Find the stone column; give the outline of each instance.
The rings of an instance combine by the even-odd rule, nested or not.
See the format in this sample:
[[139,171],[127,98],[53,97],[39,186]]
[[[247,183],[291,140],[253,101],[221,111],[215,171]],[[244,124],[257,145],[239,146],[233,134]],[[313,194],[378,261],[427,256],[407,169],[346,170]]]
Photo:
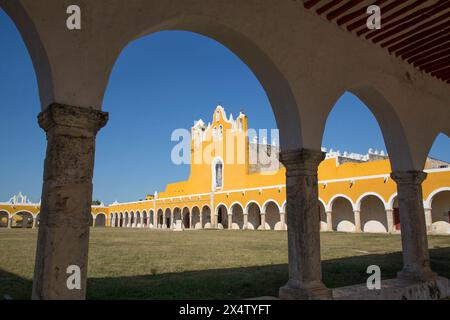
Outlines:
[[32,229],[35,229],[37,225],[37,217],[33,217],[33,220]]
[[247,230],[248,228],[248,213],[245,212],[243,215],[244,216],[243,229],[243,230]]
[[333,230],[332,213],[332,211],[330,210],[328,211],[326,211],[327,228],[327,231],[332,232]]
[[280,289],[279,295],[281,299],[331,299],[331,291],[323,284],[322,279],[320,249],[319,211],[318,184],[317,170],[320,163],[324,158],[324,152],[305,149],[296,150],[284,151],[280,153],[280,160],[286,168],[286,193],[287,199],[286,210],[290,213],[287,217],[288,235],[289,279],[285,286]]
[[7,221],[7,228],[11,228],[12,226],[12,218],[8,216]]
[[286,216],[284,212],[280,212],[280,216],[281,230],[285,230],[287,229],[286,226]]
[[263,212],[265,213],[261,212],[261,230],[265,230],[266,218],[265,212]]
[[425,214],[425,218],[426,228],[427,233],[432,233],[432,209],[430,208],[425,208],[424,210]]
[[355,229],[356,234],[357,233],[361,233],[362,232],[361,225],[360,210],[354,210]]
[[174,213],[175,212],[171,211],[170,220],[170,229],[173,229],[174,227]]
[[218,227],[218,213],[214,213],[212,216],[212,227],[213,229],[217,229]]
[[[92,191],[92,180],[94,164],[95,140],[98,130],[106,124],[108,119],[108,114],[97,110],[57,104],[52,104],[38,116],[40,126],[46,131],[47,139],[47,148],[44,171],[40,219],[32,295],[32,299],[85,299],[88,258],[89,236],[89,221],[91,213]],[[69,290],[67,286],[68,275],[67,270],[70,265],[80,267],[81,283],[80,289]]]
[[393,210],[391,209],[386,209],[386,214],[388,230],[388,233],[393,233],[394,231],[394,223]]
[[233,224],[232,219],[232,215],[230,212],[228,215],[228,229],[231,230],[232,228],[232,222]]
[[390,175],[397,184],[399,209],[400,215],[401,233],[403,252],[403,269],[398,275],[399,278],[422,281],[435,278],[436,274],[431,271],[429,257],[425,220],[422,195],[422,183],[426,177],[426,173],[419,171],[408,171],[404,172],[394,172]]
[[201,211],[200,210],[199,215],[200,229],[203,229],[203,215]]

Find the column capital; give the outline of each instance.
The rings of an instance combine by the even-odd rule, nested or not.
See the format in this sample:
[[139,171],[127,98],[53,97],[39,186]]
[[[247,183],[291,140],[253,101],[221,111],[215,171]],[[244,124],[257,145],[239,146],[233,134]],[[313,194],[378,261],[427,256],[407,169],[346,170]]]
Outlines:
[[425,172],[421,171],[397,171],[391,173],[391,178],[398,184],[414,185],[418,185],[422,183],[428,175]]
[[47,132],[53,132],[57,134],[73,136],[90,137],[95,136],[100,129],[105,126],[108,120],[109,116],[108,112],[104,112],[90,108],[86,108],[54,103],[38,115],[38,121],[41,128]]
[[288,150],[280,152],[280,161],[286,168],[286,176],[311,175],[317,175],[317,169],[320,163],[324,160],[325,156],[325,152],[308,149],[302,149]]

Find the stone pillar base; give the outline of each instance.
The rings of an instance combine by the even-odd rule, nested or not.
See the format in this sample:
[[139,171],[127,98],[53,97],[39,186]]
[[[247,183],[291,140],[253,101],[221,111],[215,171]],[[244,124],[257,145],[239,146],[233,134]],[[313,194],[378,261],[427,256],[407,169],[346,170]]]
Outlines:
[[424,281],[433,280],[437,279],[438,275],[438,274],[434,272],[430,269],[429,268],[425,268],[421,270],[409,270],[405,268],[396,274],[398,279],[416,281]]
[[398,279],[381,280],[381,290],[369,290],[366,284],[361,284],[333,289],[333,299],[336,300],[436,300],[448,298],[450,294],[449,282],[447,278],[442,277],[438,277],[435,279],[421,282]]
[[294,286],[289,283],[279,289],[279,298],[285,300],[326,300],[332,298],[332,290],[328,288],[321,282],[310,284],[306,286]]

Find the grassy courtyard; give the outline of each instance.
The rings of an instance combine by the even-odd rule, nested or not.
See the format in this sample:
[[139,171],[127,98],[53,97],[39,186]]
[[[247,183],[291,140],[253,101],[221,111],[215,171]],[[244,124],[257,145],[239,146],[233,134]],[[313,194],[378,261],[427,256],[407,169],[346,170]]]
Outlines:
[[[91,230],[88,290],[88,299],[223,299],[244,298],[267,295],[276,295],[278,289],[287,280],[287,232],[253,231],[192,231],[178,232],[131,229],[104,229]],[[392,235],[321,233],[324,281],[329,288],[365,282],[367,277],[365,272],[368,265],[375,264],[381,267],[383,278],[392,278],[401,267],[400,236]],[[0,229],[0,299],[7,295],[15,299],[30,299],[37,231],[29,229]],[[432,269],[450,278],[450,236],[430,236],[429,241]]]

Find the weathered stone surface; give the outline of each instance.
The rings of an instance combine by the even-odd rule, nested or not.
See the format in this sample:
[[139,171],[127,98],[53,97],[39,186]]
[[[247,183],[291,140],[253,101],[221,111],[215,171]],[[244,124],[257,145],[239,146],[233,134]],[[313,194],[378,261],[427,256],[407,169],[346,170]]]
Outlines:
[[[86,287],[89,235],[89,220],[91,213],[92,191],[92,178],[93,174],[96,132],[107,123],[108,114],[100,111],[89,109],[57,104],[53,104],[38,116],[40,126],[47,132],[47,151],[44,170],[44,179],[42,195],[34,280],[32,299],[85,299]],[[69,265],[77,265],[81,271],[81,290],[69,290],[66,283],[68,275],[66,272]]]
[[381,281],[381,290],[369,290],[366,284],[357,285],[333,289],[333,299],[338,300],[434,300],[448,298],[450,293],[448,289],[449,282],[447,278],[442,277],[438,277],[435,279],[419,282],[401,279],[391,279]]
[[401,233],[403,252],[403,269],[398,275],[399,278],[424,281],[425,280],[434,279],[437,275],[431,271],[429,258],[428,245],[422,194],[422,188],[421,184],[427,176],[423,171],[406,171],[404,172],[393,172],[391,175],[396,182],[398,191],[398,200],[400,215]]
[[289,279],[286,285],[279,290],[280,299],[326,299],[331,298],[331,291],[322,283],[320,248],[319,217],[318,182],[317,169],[324,156],[323,152],[303,149],[289,151],[283,151],[280,155],[280,160],[286,168],[286,182],[288,241],[289,273]]

